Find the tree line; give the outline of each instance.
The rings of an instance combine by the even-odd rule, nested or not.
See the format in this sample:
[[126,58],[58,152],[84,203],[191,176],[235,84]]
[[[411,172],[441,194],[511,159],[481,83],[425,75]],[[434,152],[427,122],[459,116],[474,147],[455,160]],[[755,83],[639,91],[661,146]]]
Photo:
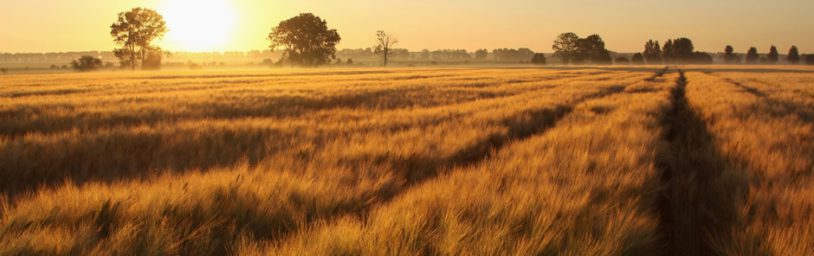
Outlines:
[[[282,50],[282,57],[278,63],[285,63],[294,66],[317,66],[343,62],[336,57],[337,53],[336,46],[342,39],[337,30],[328,27],[327,21],[311,13],[304,13],[280,22],[268,35],[271,51]],[[143,69],[154,69],[160,67],[162,57],[169,54],[153,44],[154,40],[162,38],[168,31],[163,17],[156,11],[144,8],[134,8],[128,11],[119,13],[117,20],[110,27],[110,34],[117,47],[113,52],[122,67],[128,67],[134,71],[138,65]],[[695,50],[692,40],[683,37],[667,40],[662,47],[658,41],[648,40],[642,52],[634,54],[630,60],[621,56],[615,60],[617,64],[711,64],[715,61],[711,54]],[[593,34],[583,38],[574,33],[569,32],[558,35],[552,46],[555,56],[561,59],[563,64],[585,64],[608,65],[615,63],[604,41],[600,35]],[[385,66],[395,57],[409,55],[408,50],[396,48],[399,41],[395,36],[384,31],[378,31],[375,35],[375,46],[356,53],[379,56]],[[773,64],[779,62],[779,54],[776,47],[772,46],[765,57],[760,57],[755,47],[750,48],[742,61],[740,56],[734,53],[733,47],[727,46],[724,50],[724,63]],[[547,64],[546,56],[526,48],[511,49],[503,48],[491,51],[494,60],[521,60],[536,64]],[[490,53],[487,49],[480,49],[471,54],[465,50],[452,50],[424,51],[419,55],[421,59],[439,58],[467,60],[471,58],[484,61]],[[101,60],[88,56],[84,56],[72,63],[74,69],[82,71],[93,70],[102,66]],[[787,62],[794,64],[804,61],[809,64],[814,64],[814,55],[800,55],[796,46],[792,46],[787,56]],[[352,59],[348,59],[347,63],[352,63]]]

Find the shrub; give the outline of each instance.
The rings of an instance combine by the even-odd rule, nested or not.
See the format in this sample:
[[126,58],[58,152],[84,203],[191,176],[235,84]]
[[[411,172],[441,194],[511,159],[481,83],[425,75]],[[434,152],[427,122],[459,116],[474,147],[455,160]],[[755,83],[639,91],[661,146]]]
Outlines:
[[547,62],[545,55],[541,53],[535,53],[532,58],[531,61],[532,64],[539,65],[545,65]]
[[615,63],[621,65],[626,65],[630,64],[630,60],[628,58],[624,57],[619,57],[615,59]]
[[71,65],[74,70],[82,72],[87,71],[91,71],[99,69],[103,64],[102,60],[98,58],[90,56],[83,56],[77,60],[72,61]]

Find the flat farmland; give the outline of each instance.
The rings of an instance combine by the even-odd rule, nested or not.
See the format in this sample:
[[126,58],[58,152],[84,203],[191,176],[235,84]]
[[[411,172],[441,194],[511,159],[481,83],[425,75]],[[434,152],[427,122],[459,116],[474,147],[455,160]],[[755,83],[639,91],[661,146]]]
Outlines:
[[447,68],[220,70],[0,75],[0,240],[0,255],[58,254],[147,255],[781,255],[814,255],[814,70],[800,67],[763,67],[689,66],[637,68]]

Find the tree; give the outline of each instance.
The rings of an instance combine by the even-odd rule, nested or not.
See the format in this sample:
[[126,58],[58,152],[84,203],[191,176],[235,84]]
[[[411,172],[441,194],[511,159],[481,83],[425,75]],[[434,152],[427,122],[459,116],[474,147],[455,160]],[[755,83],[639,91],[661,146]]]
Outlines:
[[531,61],[532,64],[539,65],[545,65],[547,61],[545,55],[542,53],[535,53],[532,58]]
[[748,64],[755,64],[757,63],[759,59],[759,55],[756,48],[755,47],[751,47],[748,51],[745,58],[745,62]]
[[601,36],[595,34],[587,37],[583,39],[578,39],[578,49],[577,51],[579,56],[588,60],[595,64],[612,64],[612,60],[610,56],[610,52],[605,48],[605,44]]
[[692,61],[694,54],[694,46],[692,40],[685,38],[680,38],[673,40],[672,53],[672,58],[679,61],[679,63],[683,62]]
[[128,65],[134,70],[139,60],[145,60],[150,50],[156,48],[151,45],[153,40],[163,37],[168,30],[165,22],[162,16],[154,10],[143,8],[135,8],[126,12],[119,13],[117,21],[110,26],[111,30],[110,33],[113,38],[115,43],[121,47],[114,50],[115,56],[119,58],[122,64]]
[[645,58],[643,54],[641,53],[636,53],[632,56],[631,63],[634,65],[641,65],[645,64]]
[[87,71],[91,71],[96,70],[102,67],[103,63],[101,59],[91,56],[83,56],[77,60],[71,61],[71,65],[74,70],[82,72]]
[[779,60],[779,54],[777,48],[773,45],[772,45],[768,54],[766,57],[767,59],[767,63],[770,64],[776,64]]
[[622,65],[626,65],[630,64],[630,60],[628,58],[624,57],[619,57],[614,60],[615,64]]
[[480,49],[475,52],[475,59],[479,60],[483,60],[487,59],[489,51],[486,49]]
[[645,44],[645,49],[643,53],[643,57],[646,59],[647,63],[655,64],[656,63],[661,63],[662,61],[662,53],[661,48],[658,41],[650,40]]
[[563,64],[570,64],[571,58],[577,53],[578,49],[578,42],[580,38],[574,33],[566,33],[560,34],[554,42],[552,48],[555,52],[554,54],[559,57],[563,60]]
[[663,61],[667,63],[671,63],[674,56],[674,50],[673,41],[670,39],[665,42],[665,43],[663,47],[662,54]]
[[735,63],[739,63],[740,61],[739,57],[734,53],[734,49],[732,46],[728,45],[727,45],[725,49],[724,60],[727,63],[731,63],[729,64]]
[[310,13],[304,13],[284,21],[280,22],[277,27],[274,27],[268,37],[271,42],[270,48],[273,51],[280,47],[284,49],[283,59],[290,61],[292,65],[298,64],[305,66],[316,66],[329,63],[331,59],[335,58],[336,50],[336,46],[341,40],[341,38],[335,29],[329,29],[326,21],[315,15]]
[[383,60],[383,65],[387,67],[388,61],[393,54],[391,50],[393,46],[398,43],[398,40],[393,36],[383,31],[377,31],[377,44],[374,51],[377,54],[382,56]]
[[789,51],[787,59],[789,63],[796,64],[800,62],[800,55],[797,47],[796,46],[792,46]]

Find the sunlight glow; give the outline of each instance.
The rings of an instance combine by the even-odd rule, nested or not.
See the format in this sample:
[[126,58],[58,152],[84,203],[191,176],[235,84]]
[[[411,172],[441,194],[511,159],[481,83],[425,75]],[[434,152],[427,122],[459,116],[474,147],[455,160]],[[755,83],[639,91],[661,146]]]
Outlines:
[[230,0],[167,0],[158,10],[165,18],[169,31],[166,36],[167,46],[175,50],[192,51],[209,51],[218,50],[230,43],[236,24],[237,16]]

